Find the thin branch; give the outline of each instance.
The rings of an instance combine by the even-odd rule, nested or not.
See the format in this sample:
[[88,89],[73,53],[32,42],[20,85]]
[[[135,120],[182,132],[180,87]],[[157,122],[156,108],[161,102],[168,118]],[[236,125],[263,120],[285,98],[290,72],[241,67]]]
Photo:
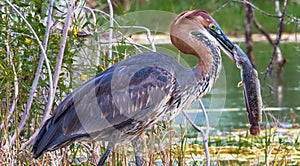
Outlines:
[[97,23],[97,19],[94,11],[90,8],[86,6],[82,6],[83,8],[89,11],[92,15],[94,25],[98,24]]
[[151,33],[149,29],[147,27],[141,26],[119,26],[118,28],[134,29],[141,29],[146,31],[147,33],[147,39],[150,44],[151,44],[152,50],[154,52],[156,52],[156,48],[154,42],[151,40],[152,36],[151,38]]
[[113,9],[112,4],[110,0],[107,0],[107,2],[109,9],[109,19],[110,17],[109,22],[110,26],[109,31],[109,36],[108,43],[109,41],[108,48],[108,53],[109,67],[112,63],[112,44],[113,30],[114,22],[113,13]]
[[[34,93],[36,89],[40,75],[40,74],[42,70],[43,63],[45,59],[43,55],[43,53],[41,53],[40,58],[34,80],[29,93],[29,97],[27,103],[28,110],[30,109],[33,98]],[[43,46],[44,50],[47,50],[47,47],[50,33],[52,24],[52,15],[54,0],[50,0],[49,3],[48,10],[48,14],[47,18],[45,34],[43,42]],[[23,144],[22,147],[23,148],[29,145],[33,140],[37,134],[39,130],[36,130],[34,134],[32,135],[31,136],[28,141]],[[52,84],[50,84],[50,93],[52,93]],[[51,78],[48,78],[52,80],[52,75]]]
[[8,123],[15,109],[18,99],[19,89],[18,82],[18,78],[16,73],[15,66],[12,60],[12,55],[10,53],[10,45],[9,47],[10,39],[10,30],[8,30],[7,40],[6,45],[6,51],[8,62],[12,67],[13,72],[14,76],[14,94],[11,106],[8,113],[7,117],[5,118],[0,126],[0,131],[4,126],[4,125]]
[[[267,16],[275,18],[280,18],[280,16],[271,14],[259,8],[250,2],[245,2],[248,4],[253,8],[257,10],[259,12]],[[300,18],[298,18],[289,14],[287,14],[287,13],[283,16],[288,18],[293,22],[294,22],[298,24],[300,24]],[[236,2],[243,3],[242,1],[244,0],[229,0],[229,2]]]
[[[17,73],[16,72],[14,63],[12,62],[12,58],[10,54],[9,56],[10,52],[9,54],[10,51],[7,51],[8,54],[7,54],[9,58],[8,57],[9,62],[12,67],[13,72],[14,76],[14,95],[13,102],[10,109],[9,114],[10,112],[9,116],[10,117],[14,111],[15,109],[16,104],[18,100],[18,96],[19,92],[18,94],[19,90],[18,81]],[[11,49],[9,48],[9,44],[8,43],[10,42],[7,42],[7,50]],[[9,119],[11,118],[7,118]]]
[[285,16],[291,20],[291,22],[293,22],[299,25],[300,23],[300,18],[295,17],[290,15],[286,13]]
[[[271,14],[267,12],[266,12],[263,10],[259,8],[252,3],[247,1],[245,1],[246,4],[249,5],[256,10],[263,14],[267,16],[277,18],[281,18],[279,16]],[[245,0],[232,0],[233,2],[244,3],[244,1]]]
[[273,118],[273,120],[276,125],[276,127],[282,127],[285,125],[279,121],[272,113],[268,112],[267,114],[269,114],[267,115],[271,117],[272,120]]
[[206,158],[206,165],[209,166],[210,166],[210,159],[208,145],[208,138],[210,129],[209,122],[208,118],[207,113],[203,104],[201,100],[202,99],[199,99],[198,104],[199,106],[202,110],[203,115],[205,120],[205,124],[206,128],[205,137],[203,137],[203,141]]
[[267,39],[269,43],[270,43],[273,47],[274,43],[269,34],[266,30],[265,31],[261,24],[257,21],[255,15],[253,18],[253,22],[255,26]]
[[276,50],[277,56],[276,55],[278,64],[277,74],[279,81],[280,86],[282,83],[282,71],[283,67],[287,60],[283,59],[280,48],[279,49],[279,44],[281,39],[284,26],[284,18],[286,14],[287,0],[284,0],[283,5],[283,9],[282,13],[280,13],[279,2],[278,0],[275,1],[278,2],[278,10],[279,10],[278,14],[281,14],[281,17],[279,23],[279,27],[276,40],[275,39],[275,43],[277,47],[275,48],[274,49],[274,53],[276,48]]
[[75,4],[74,0],[70,0],[68,6],[67,15],[65,19],[64,26],[62,34],[62,40],[60,44],[60,48],[59,50],[56,64],[55,71],[53,78],[53,87],[52,92],[48,97],[48,104],[47,102],[46,108],[44,112],[43,117],[41,124],[42,126],[49,117],[50,111],[52,107],[56,90],[58,82],[60,72],[65,49],[66,41],[68,33],[68,29],[70,25],[71,21],[71,16],[73,12],[74,4]]
[[[97,59],[96,57],[95,62],[94,64],[97,66],[99,66],[100,63],[99,62],[101,49],[101,45],[99,43],[100,39],[100,35],[97,35],[96,42],[97,40],[96,45],[97,50],[96,54],[97,56],[96,55]],[[90,8],[86,6],[84,6],[82,5],[81,7],[87,10],[92,14],[93,22],[96,27],[97,24],[97,20],[95,12],[95,10]],[[98,34],[98,32],[97,28],[93,28],[95,29],[95,33],[91,33],[93,34],[91,35]],[[104,13],[106,14],[105,11]]]
[[[93,9],[93,11],[98,12],[104,15],[113,19],[113,21],[117,26],[117,28],[126,29],[141,29],[146,31],[147,35],[147,39],[149,43],[151,46],[152,50],[149,51],[157,52],[156,51],[155,43],[152,40],[151,30],[150,32],[149,28],[142,26],[121,26],[114,18],[110,17],[111,16],[103,11],[97,9]],[[125,35],[118,31],[118,33],[122,35],[122,36],[126,36]],[[135,44],[135,45],[139,45],[140,46],[139,44]],[[132,43],[131,41],[130,43]]]
[[[130,38],[125,36],[122,37],[126,40],[126,43],[130,44],[132,46],[141,53],[142,53],[142,50],[138,47],[141,47],[147,50],[151,51],[148,47],[144,46],[144,45],[133,42],[131,42]],[[124,35],[119,31],[117,32],[122,35]]]
[[[42,57],[45,59],[46,63],[46,67],[48,72],[49,78],[50,90],[51,88],[50,92],[51,94],[52,82],[52,75],[50,66],[49,61],[46,55],[46,52],[42,44],[34,30],[30,24],[25,18],[18,10],[10,1],[6,0],[6,4],[7,2],[11,7],[22,19],[33,34],[38,43],[43,55]],[[35,89],[33,89],[34,87],[35,82],[33,82],[33,84],[30,90],[30,92],[26,107],[22,117],[18,126],[18,131],[14,133],[14,134],[10,140],[10,146],[14,143],[16,139],[19,134],[23,129],[25,125],[25,123],[27,119],[29,110],[30,110],[33,98],[33,96]],[[37,82],[36,83],[37,85]]]
[[[259,12],[267,16],[275,18],[281,18],[281,16],[271,14],[259,8],[250,2],[245,2],[248,4],[253,8],[257,10]],[[300,24],[300,18],[298,18],[287,13],[283,16],[288,18],[292,21],[290,22],[295,22],[296,24]],[[231,1],[234,2],[243,3],[242,1],[244,0],[229,0],[230,3]]]
[[275,45],[279,45],[279,41],[280,42],[283,30],[283,27],[284,23],[283,25],[284,18],[286,14],[286,10],[287,0],[284,0],[283,8],[283,12],[281,14],[279,6],[279,1],[277,0],[274,2],[278,4],[274,6],[276,7],[275,9],[278,16],[279,18],[280,16],[279,21],[279,28],[277,33],[277,37],[275,41]]
[[194,129],[196,129],[201,135],[203,140],[203,144],[205,152],[206,158],[206,165],[209,166],[210,164],[210,155],[208,145],[209,127],[210,129],[208,117],[204,106],[201,100],[201,98],[198,102],[199,107],[202,109],[203,116],[205,121],[206,130],[205,131],[194,123],[190,118],[187,113],[183,110],[182,112],[183,114],[190,123]]
[[[283,23],[286,12],[286,10],[287,0],[284,0],[283,5],[283,10],[281,14],[280,10],[279,1],[277,0],[275,0],[275,10],[279,19],[279,27],[277,32],[277,36],[274,42],[273,48],[274,46],[274,48],[271,60],[270,61],[267,68],[267,73],[270,77],[271,76],[272,71],[274,67],[275,61],[277,59],[279,66],[278,71],[281,71],[284,64],[285,64],[285,60],[283,60],[281,53],[281,51],[279,47],[279,42],[280,44],[281,37],[283,30]],[[278,73],[280,76],[279,72]]]
[[251,6],[246,3],[251,1],[249,0],[243,0],[244,3],[243,4],[245,12],[244,20],[245,32],[245,40],[247,52],[247,55],[250,60],[252,64],[253,65],[254,65],[253,48],[252,49],[253,45],[252,32],[251,23],[253,19],[253,11]]
[[229,5],[232,0],[229,0],[222,5],[212,12],[209,14],[214,15],[215,13],[219,13],[218,12],[222,10],[220,9],[222,9]]
[[209,122],[206,110],[201,100],[202,99],[199,99],[198,104],[199,106],[202,110],[203,116],[205,120],[206,131],[205,134],[206,138],[208,138],[210,129]]
[[[114,23],[117,25],[117,28],[126,29],[132,29],[132,28],[145,30],[147,33],[147,39],[149,43],[151,46],[152,50],[151,50],[148,48],[140,44],[132,42],[121,32],[119,30],[118,33],[122,36],[128,41],[130,41],[127,43],[131,44],[141,52],[141,50],[134,46],[139,46],[148,50],[151,51],[155,52],[156,50],[155,43],[150,39],[152,38],[151,35],[151,30],[150,32],[149,28],[142,26],[122,26],[113,18],[112,18]],[[95,12],[98,12],[102,14],[107,17],[111,18],[110,15],[103,11],[96,9],[91,9]],[[100,43],[99,40],[98,43]]]
[[205,137],[205,133],[203,129],[198,126],[193,122],[185,111],[184,109],[182,112],[183,114],[192,126],[193,128],[199,132],[200,132],[201,136],[204,138]]
[[20,35],[28,38],[34,39],[36,38],[32,37],[32,35],[27,34],[18,32],[14,32],[12,31],[11,30],[10,35],[15,35],[16,36]]
[[[100,63],[99,62],[99,60],[101,56],[101,46],[100,42],[101,38],[100,34],[98,34],[98,30],[99,29],[95,28],[95,33],[93,34],[97,34],[96,41],[97,52],[96,53],[97,57],[96,62],[97,67]],[[105,16],[111,18],[109,17],[110,15],[105,12],[98,9],[92,9],[93,13],[98,12],[104,15]],[[114,19],[114,21],[118,26],[118,24]],[[102,18],[106,19],[105,17]]]

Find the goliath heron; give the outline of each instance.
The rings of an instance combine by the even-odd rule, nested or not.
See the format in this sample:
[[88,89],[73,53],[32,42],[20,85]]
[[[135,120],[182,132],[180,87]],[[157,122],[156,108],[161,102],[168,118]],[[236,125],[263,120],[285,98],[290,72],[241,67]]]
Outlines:
[[[222,31],[216,21],[207,13],[201,10],[193,10],[180,13],[173,21],[170,26],[170,35],[172,43],[183,53],[194,55],[198,58],[198,62],[196,66],[192,68],[186,68],[177,63],[174,59],[161,53],[155,52],[142,53],[126,59],[120,62],[100,73],[74,91],[61,102],[50,117],[41,128],[34,142],[32,150],[34,159],[38,157],[47,151],[51,151],[66,146],[74,141],[80,140],[91,141],[97,140],[108,141],[107,147],[98,164],[102,165],[105,161],[113,146],[117,143],[127,142],[135,140],[139,135],[163,116],[171,113],[176,114],[181,110],[188,107],[210,90],[220,73],[221,63],[220,49],[224,51],[231,59],[234,59],[232,51],[234,46]],[[140,166],[140,159],[137,151],[136,154],[136,163]]]

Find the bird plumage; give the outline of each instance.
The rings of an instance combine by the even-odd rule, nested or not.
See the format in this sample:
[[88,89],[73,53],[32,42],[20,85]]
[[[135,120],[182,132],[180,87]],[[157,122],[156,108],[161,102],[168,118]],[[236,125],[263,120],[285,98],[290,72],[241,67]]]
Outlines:
[[[198,81],[190,69],[183,68],[175,60],[168,56],[160,53],[153,53],[149,52],[134,56],[114,65],[96,76],[81,86],[64,99],[54,112],[51,118],[47,120],[39,133],[33,146],[33,156],[36,158],[41,155],[44,151],[54,150],[71,142],[76,139],[83,140],[95,140],[112,141],[116,143],[129,139],[126,137],[133,137],[137,132],[141,133],[146,128],[172,109],[177,108],[186,101],[181,101],[181,91],[189,85],[195,84]],[[146,56],[149,60],[145,61]]]
[[[209,91],[216,80],[220,72],[221,66],[220,46],[216,44],[217,41],[205,30],[207,25],[202,26],[199,22],[207,21],[214,23],[213,19],[203,11],[188,11],[181,14],[171,23],[171,40],[174,45],[183,52],[195,55],[199,61],[197,65],[193,68],[185,68],[172,58],[161,53],[153,52],[143,53],[131,57],[120,62],[100,73],[90,80],[85,83],[74,91],[59,104],[53,113],[51,118],[46,121],[35,140],[32,150],[34,159],[38,157],[45,152],[53,150],[67,145],[77,140],[86,140],[91,141],[95,140],[108,141],[109,145],[98,165],[102,165],[114,144],[135,139],[144,131],[163,116],[168,115],[171,111],[173,116],[184,108],[188,107]],[[222,40],[227,40],[227,38],[222,38]]]

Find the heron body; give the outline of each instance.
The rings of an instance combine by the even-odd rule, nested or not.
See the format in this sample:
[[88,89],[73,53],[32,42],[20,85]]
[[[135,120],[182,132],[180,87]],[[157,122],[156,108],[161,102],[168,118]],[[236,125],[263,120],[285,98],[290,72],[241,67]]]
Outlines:
[[52,117],[45,122],[40,131],[33,145],[33,157],[36,158],[45,152],[53,150],[67,145],[77,140],[94,141],[109,141],[108,149],[98,164],[102,165],[114,144],[133,140],[149,127],[162,117],[172,112],[172,115],[176,115],[179,111],[190,106],[209,91],[220,73],[221,63],[220,48],[231,57],[231,43],[222,32],[218,25],[211,16],[201,10],[185,11],[178,15],[171,24],[171,41],[182,52],[196,56],[199,61],[195,67],[191,68],[186,68],[182,66],[172,58],[164,54],[155,52],[142,53],[131,57],[120,62],[100,73],[93,78],[82,85],[63,100],[54,111]]

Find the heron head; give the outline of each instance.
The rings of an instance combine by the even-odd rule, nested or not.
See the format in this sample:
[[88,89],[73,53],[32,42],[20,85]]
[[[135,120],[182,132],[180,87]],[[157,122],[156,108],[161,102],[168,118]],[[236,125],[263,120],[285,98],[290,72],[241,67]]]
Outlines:
[[[170,29],[170,35],[172,43],[181,51],[184,53],[196,55],[203,54],[207,54],[207,45],[205,46],[197,44],[200,43],[199,40],[203,43],[204,42],[210,42],[211,45],[216,46],[228,55],[230,59],[234,60],[233,52],[232,52],[234,45],[227,37],[221,29],[217,22],[207,13],[201,10],[193,10],[187,11],[181,13],[175,18],[171,24]],[[201,52],[198,47],[202,47],[202,49],[200,48]]]

